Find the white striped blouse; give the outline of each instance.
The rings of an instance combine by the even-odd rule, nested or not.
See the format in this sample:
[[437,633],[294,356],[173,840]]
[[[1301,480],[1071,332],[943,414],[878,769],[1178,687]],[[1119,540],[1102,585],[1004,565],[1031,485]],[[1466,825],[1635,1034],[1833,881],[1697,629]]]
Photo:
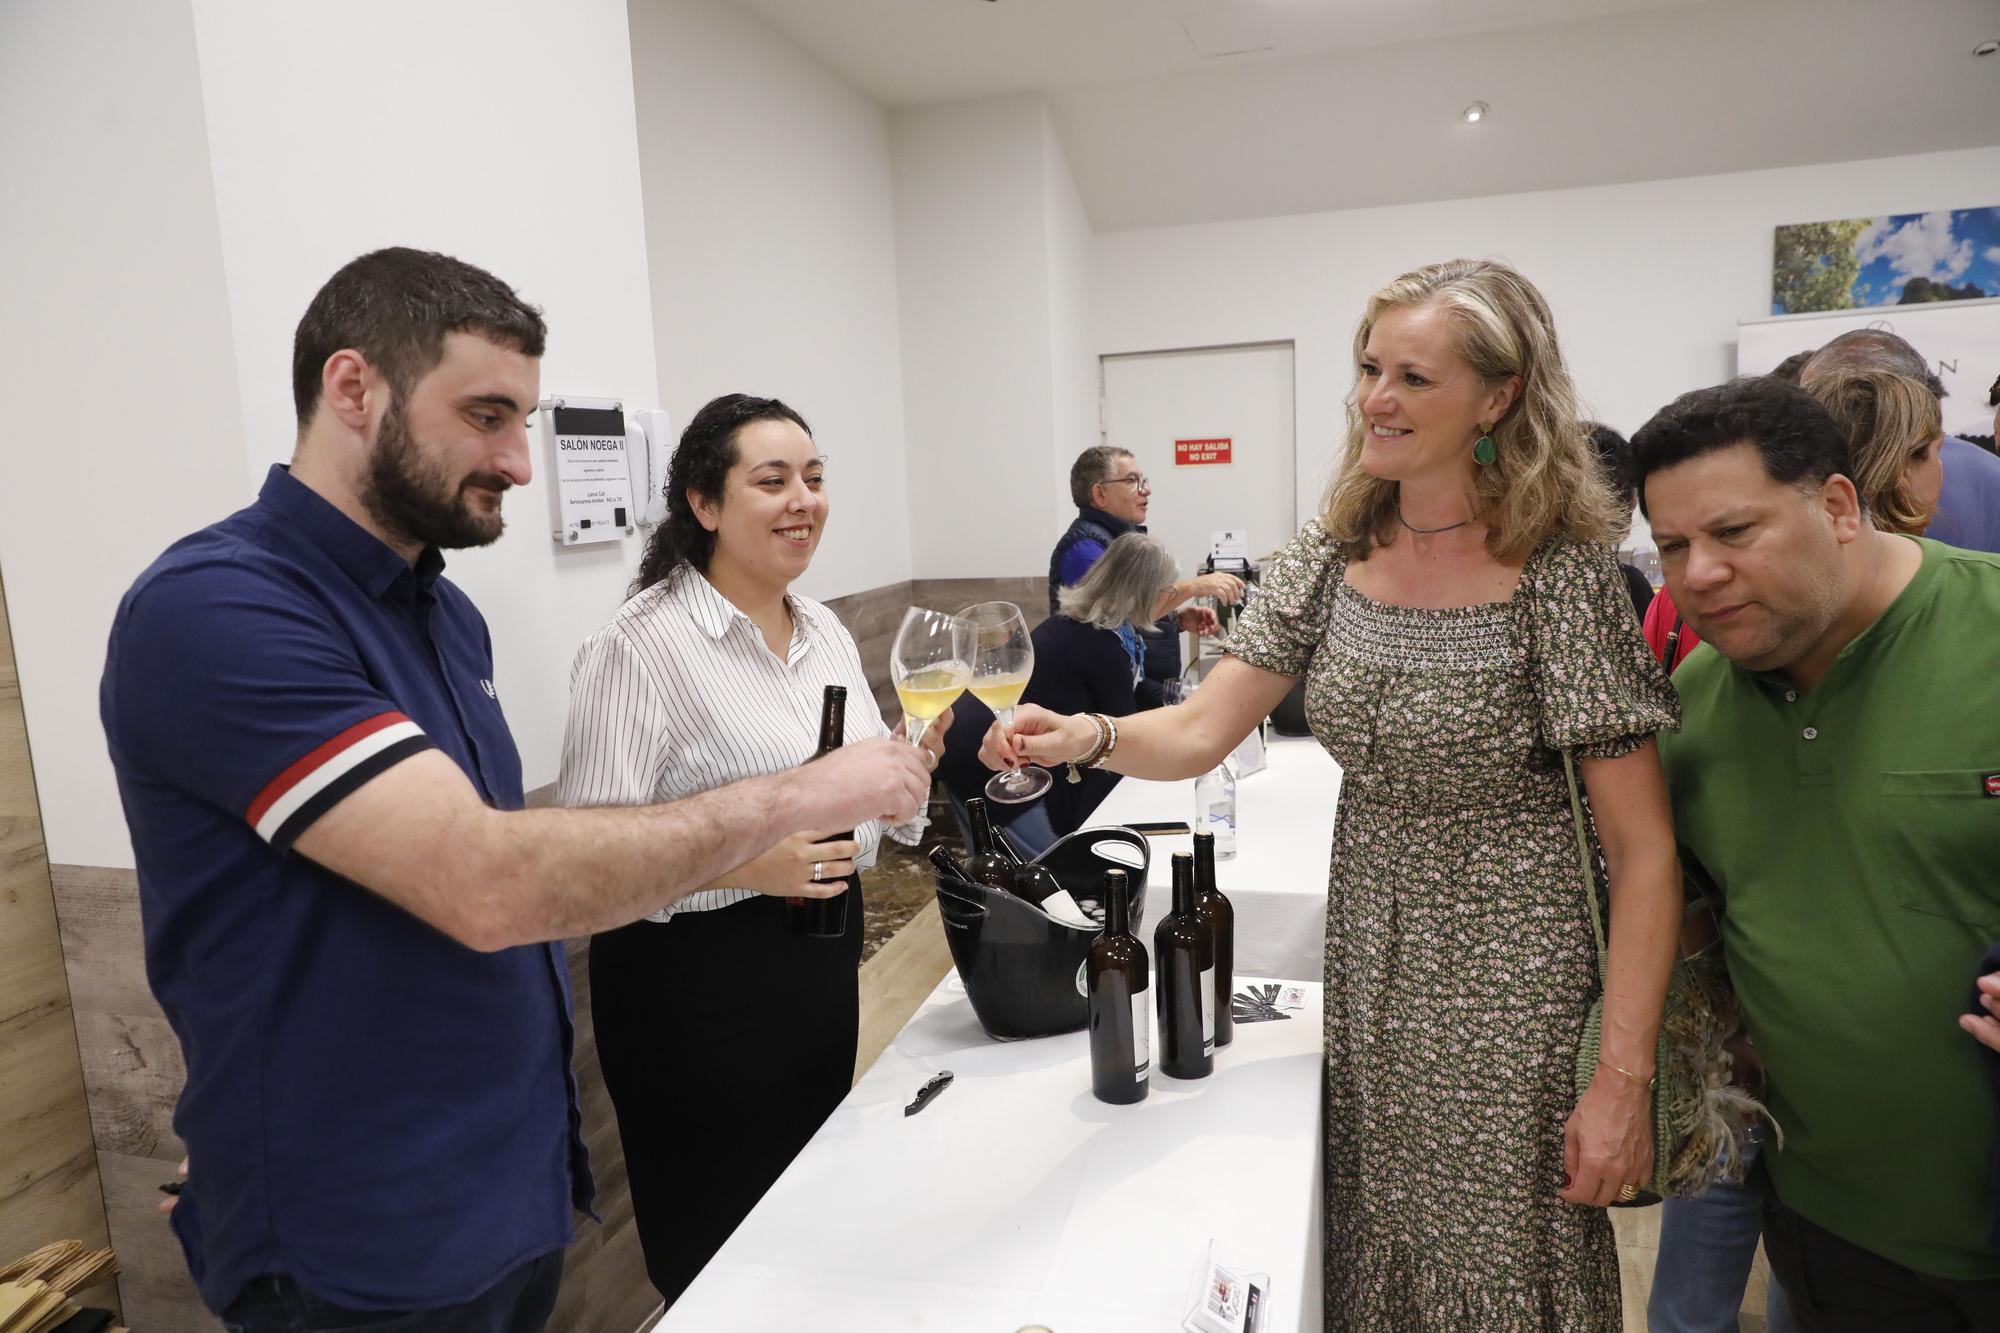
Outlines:
[[[789,594],[794,629],[785,661],[770,650],[757,626],[698,573],[684,564],[662,581],[630,598],[611,621],[584,641],[574,661],[557,799],[564,806],[643,805],[684,798],[731,782],[795,768],[816,751],[825,685],[844,685],[848,691],[845,738],[849,742],[891,734],[877,708],[851,635],[827,607],[803,596]],[[697,892],[647,918],[663,922],[676,912],[714,910],[754,897],[753,891],[727,887]],[[859,867],[873,866],[883,829],[877,820],[856,829]],[[915,822],[888,831],[899,841],[915,845],[926,824],[921,814]]]

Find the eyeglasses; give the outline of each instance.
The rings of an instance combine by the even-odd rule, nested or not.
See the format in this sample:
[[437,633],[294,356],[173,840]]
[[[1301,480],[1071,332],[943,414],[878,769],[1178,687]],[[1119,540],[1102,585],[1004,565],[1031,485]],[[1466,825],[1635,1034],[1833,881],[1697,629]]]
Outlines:
[[1150,490],[1150,479],[1144,474],[1135,474],[1130,476],[1106,479],[1102,484],[1128,484],[1133,486],[1136,491]]

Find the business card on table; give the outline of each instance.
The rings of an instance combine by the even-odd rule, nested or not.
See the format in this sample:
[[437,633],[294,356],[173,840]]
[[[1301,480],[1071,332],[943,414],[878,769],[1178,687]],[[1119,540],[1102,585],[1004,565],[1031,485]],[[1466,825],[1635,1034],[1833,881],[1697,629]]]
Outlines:
[[1197,1275],[1198,1285],[1182,1327],[1185,1333],[1258,1333],[1267,1327],[1270,1280],[1268,1274],[1243,1272],[1223,1266],[1217,1260],[1215,1243],[1211,1240]]

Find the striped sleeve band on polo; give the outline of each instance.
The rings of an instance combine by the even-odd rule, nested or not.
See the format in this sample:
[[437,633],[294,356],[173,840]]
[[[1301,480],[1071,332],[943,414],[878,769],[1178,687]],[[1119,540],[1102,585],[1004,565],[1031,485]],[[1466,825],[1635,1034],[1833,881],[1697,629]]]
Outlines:
[[390,710],[345,729],[290,765],[258,794],[244,815],[260,836],[279,850],[288,849],[294,839],[325,811],[379,773],[412,754],[434,747],[422,730],[404,714]]

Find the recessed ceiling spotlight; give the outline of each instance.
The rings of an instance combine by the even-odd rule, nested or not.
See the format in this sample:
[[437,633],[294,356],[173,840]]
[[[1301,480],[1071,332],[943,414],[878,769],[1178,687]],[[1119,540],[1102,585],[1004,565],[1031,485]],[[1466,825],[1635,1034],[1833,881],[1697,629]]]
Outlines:
[[1972,53],[1976,58],[1991,55],[2000,50],[2000,40],[1988,40],[1980,43],[1974,48]]
[[1475,101],[1466,107],[1461,114],[1463,119],[1467,123],[1479,123],[1487,117],[1490,111],[1488,104],[1483,101]]

